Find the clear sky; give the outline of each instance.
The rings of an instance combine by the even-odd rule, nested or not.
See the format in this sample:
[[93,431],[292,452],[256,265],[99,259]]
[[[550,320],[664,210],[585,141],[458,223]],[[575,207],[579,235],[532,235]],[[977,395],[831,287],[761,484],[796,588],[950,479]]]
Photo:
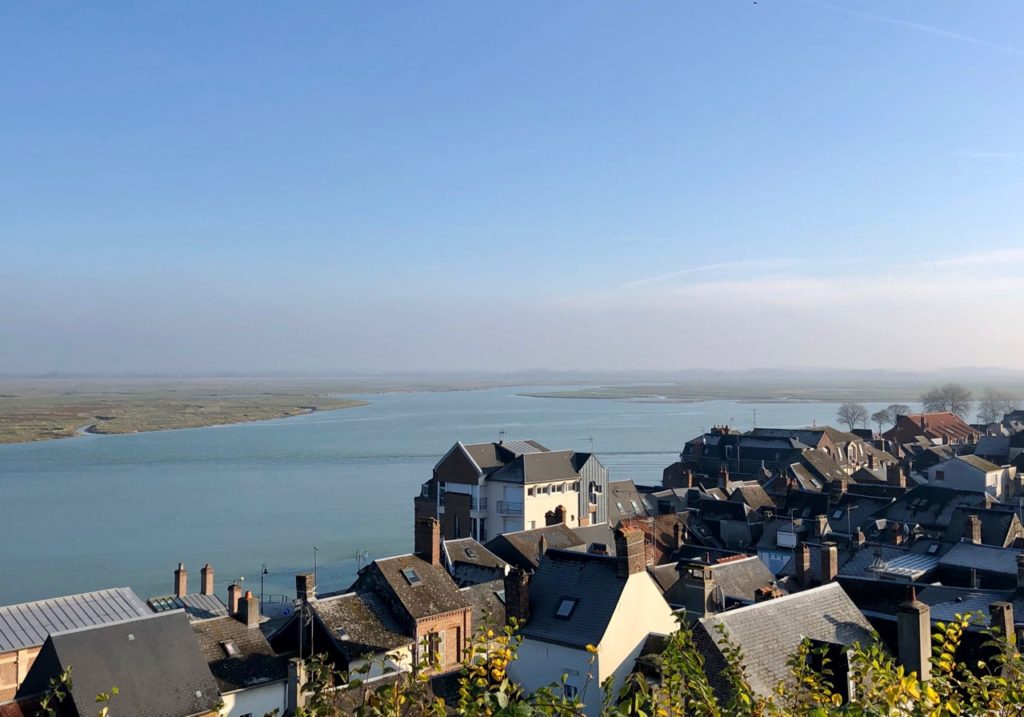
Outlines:
[[558,1],[41,3],[0,1],[0,372],[189,372],[719,368],[816,366],[906,368],[976,365],[1024,368],[1024,8],[1020,0],[774,0]]

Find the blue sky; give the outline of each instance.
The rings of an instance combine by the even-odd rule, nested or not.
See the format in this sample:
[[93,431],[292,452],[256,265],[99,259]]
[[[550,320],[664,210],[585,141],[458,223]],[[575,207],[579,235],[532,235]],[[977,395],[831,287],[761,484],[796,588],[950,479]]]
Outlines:
[[967,3],[951,0],[804,0],[623,2],[97,3],[76,6],[0,1],[0,301],[0,371],[316,371],[562,368],[601,369],[780,366],[921,367],[995,365],[1024,368],[1024,340],[1017,329],[1024,247],[1024,5],[1014,0]]

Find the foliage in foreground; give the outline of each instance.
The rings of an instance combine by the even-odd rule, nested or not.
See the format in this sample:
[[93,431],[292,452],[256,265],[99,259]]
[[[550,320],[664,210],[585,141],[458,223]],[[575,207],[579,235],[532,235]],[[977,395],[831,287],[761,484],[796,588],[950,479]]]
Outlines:
[[[871,645],[854,645],[849,652],[848,690],[834,683],[835,671],[825,650],[806,642],[787,660],[789,677],[768,696],[754,693],[743,666],[743,650],[721,633],[725,666],[712,682],[689,628],[682,619],[660,659],[661,681],[652,681],[637,673],[629,676],[620,690],[613,693],[610,679],[598,688],[592,683],[592,673],[578,695],[567,697],[566,677],[530,695],[508,678],[507,669],[515,659],[520,639],[512,627],[497,636],[490,632],[477,634],[467,652],[457,683],[456,713],[473,716],[582,716],[584,704],[600,701],[602,715],[609,717],[667,717],[672,715],[765,717],[793,715],[830,716],[942,717],[963,715],[1024,716],[1024,662],[1013,641],[992,630],[983,631],[987,659],[969,665],[955,659],[967,630],[982,618],[968,614],[948,624],[938,623],[934,632],[931,677],[927,682],[898,664],[876,638]],[[344,713],[365,717],[439,717],[453,710],[431,692],[427,670],[389,675],[388,684],[376,687],[365,679],[369,666],[348,675],[335,675],[321,659],[313,659],[309,687],[314,697],[298,717],[335,717]]]
[[[986,658],[970,665],[957,658],[966,631],[982,617],[974,613],[935,627],[930,680],[924,681],[898,664],[876,638],[867,646],[854,645],[849,652],[848,689],[841,689],[826,650],[805,641],[787,661],[789,676],[769,695],[759,695],[751,688],[743,664],[743,652],[722,629],[720,648],[726,661],[713,682],[690,629],[682,619],[660,657],[660,680],[654,681],[634,672],[615,693],[610,680],[596,687],[591,672],[577,695],[566,689],[567,676],[531,694],[508,678],[508,668],[516,658],[520,639],[512,625],[496,636],[492,631],[479,631],[469,646],[455,683],[454,706],[449,706],[431,690],[429,667],[436,666],[436,655],[424,661],[414,673],[389,671],[381,680],[368,679],[372,665],[366,664],[347,674],[335,672],[320,656],[309,660],[308,702],[295,717],[335,717],[352,714],[358,717],[439,717],[454,713],[476,717],[575,717],[584,714],[584,704],[600,703],[602,717],[668,717],[678,715],[701,717],[784,717],[788,715],[874,717],[957,717],[963,715],[1024,716],[1024,662],[1013,641],[994,630],[982,630]],[[69,671],[51,683],[50,693],[43,699],[41,716],[53,717],[72,687]],[[101,717],[119,717],[108,705],[116,690],[98,696]],[[590,648],[592,669],[597,649]]]

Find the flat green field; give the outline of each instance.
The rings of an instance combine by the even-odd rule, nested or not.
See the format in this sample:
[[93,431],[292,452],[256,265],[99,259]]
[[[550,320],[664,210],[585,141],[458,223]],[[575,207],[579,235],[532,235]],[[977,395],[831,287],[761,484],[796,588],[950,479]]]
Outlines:
[[15,443],[69,437],[83,430],[104,434],[116,434],[218,425],[287,417],[320,410],[333,410],[360,406],[366,403],[343,398],[338,393],[355,387],[315,381],[231,379],[190,380],[144,379],[0,379],[0,443]]

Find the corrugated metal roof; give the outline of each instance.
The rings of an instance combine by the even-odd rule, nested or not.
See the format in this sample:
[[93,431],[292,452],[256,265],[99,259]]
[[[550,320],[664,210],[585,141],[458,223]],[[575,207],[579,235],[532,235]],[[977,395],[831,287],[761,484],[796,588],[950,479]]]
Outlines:
[[205,619],[227,616],[227,607],[217,596],[192,593],[180,597],[173,595],[149,598],[148,603],[153,612],[162,612],[180,609],[184,609],[191,619]]
[[935,569],[939,561],[937,557],[926,555],[910,553],[887,560],[881,560],[873,569],[882,574],[916,579]]
[[504,448],[517,455],[530,454],[544,452],[547,450],[531,441],[517,440],[504,440],[499,445]]
[[128,586],[0,607],[0,653],[43,644],[50,633],[109,624],[153,614],[151,610]]

